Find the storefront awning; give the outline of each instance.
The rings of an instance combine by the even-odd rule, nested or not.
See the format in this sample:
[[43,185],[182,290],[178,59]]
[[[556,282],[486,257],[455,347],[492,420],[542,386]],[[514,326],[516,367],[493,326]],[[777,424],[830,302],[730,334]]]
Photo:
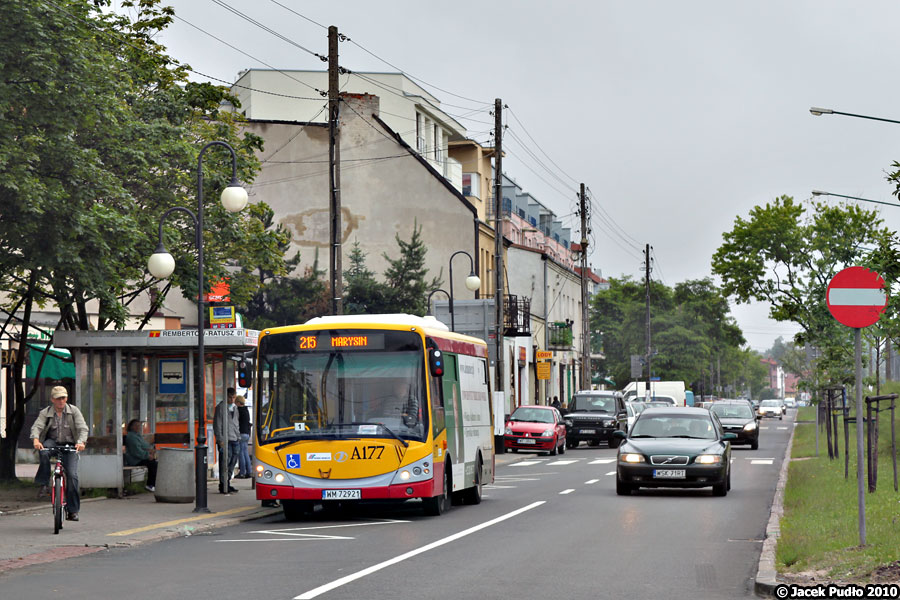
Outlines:
[[37,378],[58,380],[68,378],[75,379],[75,366],[71,354],[68,350],[57,348],[50,346],[39,374],[37,370],[47,345],[36,343],[28,343],[29,353],[29,359],[26,365],[26,378],[32,379]]

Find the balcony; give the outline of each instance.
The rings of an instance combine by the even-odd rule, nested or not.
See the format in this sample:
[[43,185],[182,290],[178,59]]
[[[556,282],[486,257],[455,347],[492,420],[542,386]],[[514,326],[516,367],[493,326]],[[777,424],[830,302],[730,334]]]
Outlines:
[[573,347],[573,337],[572,322],[551,322],[548,327],[550,350],[571,350]]
[[526,336],[531,335],[530,326],[530,298],[522,296],[510,295],[504,296],[504,335],[509,336]]

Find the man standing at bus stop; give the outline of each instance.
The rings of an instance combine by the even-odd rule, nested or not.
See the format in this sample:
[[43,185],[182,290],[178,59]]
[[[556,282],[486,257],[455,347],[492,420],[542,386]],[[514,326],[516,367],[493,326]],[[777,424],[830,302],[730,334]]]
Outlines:
[[236,488],[231,486],[231,480],[235,466],[237,462],[240,448],[240,439],[239,416],[234,404],[236,390],[230,387],[227,391],[227,399],[217,404],[214,415],[214,430],[218,452],[219,470],[219,492],[223,494],[239,492]]

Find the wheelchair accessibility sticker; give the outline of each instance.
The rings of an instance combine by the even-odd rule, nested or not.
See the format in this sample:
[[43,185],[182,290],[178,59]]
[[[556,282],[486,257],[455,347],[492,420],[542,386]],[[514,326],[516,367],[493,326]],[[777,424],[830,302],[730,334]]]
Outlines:
[[286,454],[286,465],[288,469],[299,469],[301,466],[301,454]]

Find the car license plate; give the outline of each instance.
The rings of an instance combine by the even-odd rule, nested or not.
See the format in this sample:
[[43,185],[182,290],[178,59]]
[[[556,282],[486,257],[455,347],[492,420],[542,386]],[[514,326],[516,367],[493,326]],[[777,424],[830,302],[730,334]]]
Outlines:
[[322,500],[357,500],[361,499],[361,489],[333,489],[331,490],[322,490]]
[[580,433],[585,434],[595,434],[597,430],[593,429],[582,429],[581,428]]
[[522,444],[535,444],[537,440],[530,438],[521,438],[523,439],[519,439],[519,443]]
[[656,469],[653,474],[654,478],[665,479],[684,479],[686,476],[686,471],[683,469]]

